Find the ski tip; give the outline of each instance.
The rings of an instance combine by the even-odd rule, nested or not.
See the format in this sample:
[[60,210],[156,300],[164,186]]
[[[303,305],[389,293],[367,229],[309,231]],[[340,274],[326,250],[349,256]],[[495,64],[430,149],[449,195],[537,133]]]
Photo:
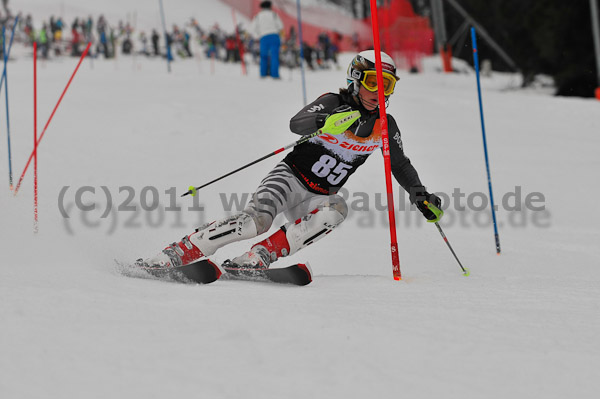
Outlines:
[[215,281],[219,279],[225,271],[217,264],[209,259],[205,259],[200,261],[197,263],[204,262],[212,266],[214,270],[214,280],[208,282],[210,282]]
[[208,259],[206,260],[214,267],[216,274],[217,281],[224,273],[225,273],[225,271],[220,265]]
[[310,284],[308,283],[312,282],[312,270],[309,263],[308,262],[304,264],[299,263],[298,266],[299,267],[306,272],[308,280],[305,285]]
[[466,277],[470,276],[470,269],[466,268],[465,269],[463,275]]
[[176,267],[171,270],[176,276],[180,274],[187,279],[199,284],[208,284],[218,280],[222,276],[222,271],[215,263],[208,259],[202,259],[186,265]]

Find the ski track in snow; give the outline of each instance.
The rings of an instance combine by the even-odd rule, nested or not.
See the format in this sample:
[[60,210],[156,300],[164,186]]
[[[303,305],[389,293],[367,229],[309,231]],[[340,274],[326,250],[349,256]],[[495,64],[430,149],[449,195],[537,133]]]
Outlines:
[[[596,100],[550,97],[539,92],[514,90],[514,76],[499,74],[481,80],[495,201],[520,186],[524,195],[538,191],[545,196],[546,213],[498,211],[503,255],[495,256],[492,226],[480,226],[487,212],[447,210],[441,224],[463,264],[472,270],[465,278],[435,228],[423,222],[416,212],[398,212],[398,235],[403,281],[392,280],[386,213],[354,210],[337,232],[281,263],[310,262],[315,275],[313,283],[305,287],[223,280],[204,286],[126,277],[114,259],[124,264],[153,254],[201,224],[225,215],[220,195],[251,192],[282,156],[270,159],[199,192],[199,200],[205,212],[187,211],[192,199],[178,197],[188,186],[201,184],[298,139],[288,131],[289,118],[303,105],[300,72],[282,69],[282,81],[259,80],[257,67],[250,64],[248,76],[241,76],[239,65],[212,64],[202,57],[173,63],[170,75],[163,60],[120,57],[112,61],[85,61],[39,146],[40,233],[32,235],[32,167],[16,199],[7,189],[0,193],[0,240],[3,252],[0,282],[0,395],[4,398],[128,397],[379,398],[402,396],[412,398],[593,398],[600,389],[597,374],[600,364],[599,232],[588,203],[600,194],[594,178],[600,165],[597,155],[600,111]],[[439,58],[426,59],[424,74],[402,74],[389,108],[402,130],[404,147],[425,184],[434,191],[487,192],[474,74],[439,74]],[[13,175],[17,180],[32,148],[32,60],[24,52],[9,64]],[[77,61],[65,58],[38,65],[39,129],[44,125]],[[385,192],[382,157],[376,153],[348,182],[351,204],[357,191],[369,193],[370,209],[375,209],[375,192]],[[347,53],[339,69],[307,73],[308,101],[344,85]],[[146,186],[156,187],[162,210],[172,199],[165,191],[175,187],[181,212],[140,211],[141,191]],[[123,204],[130,186],[138,212],[112,211],[102,220],[107,201],[102,186],[111,193],[114,208]],[[76,190],[87,185],[97,190],[83,194],[83,203],[97,205],[96,211],[81,213],[74,204]],[[250,242],[241,242],[217,252],[218,262],[247,250]],[[68,185],[63,204],[71,218],[64,219],[59,210],[59,193]],[[0,175],[7,179],[6,143],[3,139]],[[220,3],[211,2],[217,16],[231,17]]]

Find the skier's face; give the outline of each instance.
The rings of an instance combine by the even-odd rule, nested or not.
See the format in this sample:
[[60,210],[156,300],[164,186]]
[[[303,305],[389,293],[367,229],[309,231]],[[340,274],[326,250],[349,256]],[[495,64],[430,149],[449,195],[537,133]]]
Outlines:
[[360,86],[359,93],[359,97],[362,104],[368,111],[373,111],[378,105],[378,91],[371,92],[365,88],[361,85]]

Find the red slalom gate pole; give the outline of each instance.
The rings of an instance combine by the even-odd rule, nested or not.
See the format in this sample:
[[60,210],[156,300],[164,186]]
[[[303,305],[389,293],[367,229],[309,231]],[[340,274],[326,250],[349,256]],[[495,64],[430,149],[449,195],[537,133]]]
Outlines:
[[[383,145],[387,198],[388,211],[390,228],[391,252],[393,271],[393,276],[395,280],[401,280],[401,276],[398,245],[397,242],[396,227],[393,192],[391,176],[391,172],[390,151],[388,129],[384,90],[378,89],[380,123]],[[376,0],[371,0],[370,5],[376,66],[378,88],[384,88],[383,80],[380,42]]]
[[29,166],[37,150],[37,147],[41,141],[56,111],[68,89],[83,60],[87,54],[90,48],[92,43],[89,42],[78,63],[65,88],[61,95],[48,120],[41,134],[35,144],[32,152],[29,157],[18,183],[14,191],[14,195],[16,196]]
[[37,77],[37,44],[34,40],[33,47],[33,77],[34,99],[34,147],[33,151],[34,157],[34,233],[38,233],[38,169],[37,146]]

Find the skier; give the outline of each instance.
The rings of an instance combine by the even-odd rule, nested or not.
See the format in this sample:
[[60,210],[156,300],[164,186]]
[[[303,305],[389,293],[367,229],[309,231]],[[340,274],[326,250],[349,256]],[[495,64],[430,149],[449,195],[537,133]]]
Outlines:
[[[374,50],[367,50],[355,56],[347,70],[347,88],[339,89],[339,94],[326,93],[302,109],[290,121],[291,132],[305,136],[320,129],[322,133],[297,146],[263,179],[246,208],[239,214],[200,227],[177,243],[173,243],[156,256],[145,260],[139,259],[137,264],[147,269],[162,269],[186,265],[214,254],[219,248],[237,241],[254,238],[268,231],[277,215],[283,212],[289,221],[269,237],[253,245],[249,251],[223,264],[224,269],[267,268],[279,258],[291,255],[322,238],[342,223],[348,214],[348,208],[343,198],[336,194],[358,167],[364,163],[370,154],[382,146],[378,107],[378,92]],[[393,117],[388,115],[391,167],[394,176],[400,185],[410,193],[410,199],[428,220],[437,221],[440,217],[426,206],[425,200],[440,209],[441,198],[427,192],[410,160],[405,156],[398,127]],[[386,101],[393,92],[397,80],[395,64],[391,57],[382,52],[384,90]],[[341,127],[329,122],[348,115],[351,120]]]

